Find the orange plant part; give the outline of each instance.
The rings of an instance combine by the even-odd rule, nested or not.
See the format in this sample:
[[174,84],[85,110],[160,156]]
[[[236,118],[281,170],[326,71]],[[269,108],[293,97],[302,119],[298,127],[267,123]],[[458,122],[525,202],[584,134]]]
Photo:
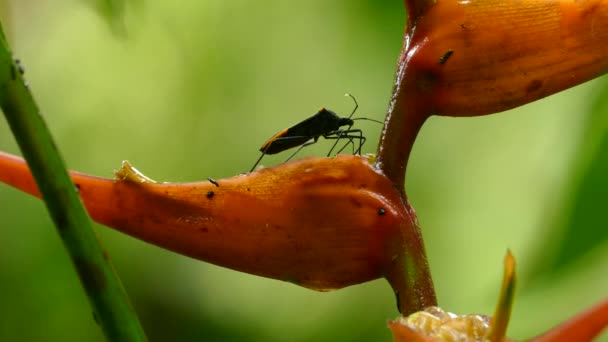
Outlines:
[[561,0],[557,1],[535,0],[518,1],[478,0],[447,1],[441,0],[429,8],[410,33],[411,45],[404,57],[411,72],[406,82],[410,82],[417,93],[426,97],[429,103],[428,114],[455,116],[469,116],[489,114],[502,111],[522,105],[592,79],[608,71],[608,0]]
[[392,332],[394,341],[397,342],[438,342],[435,338],[422,334],[415,330],[405,325],[393,321],[389,321],[388,324]]
[[[405,317],[401,317],[393,321],[388,322],[395,342],[431,342],[454,341],[489,342],[513,341],[506,338],[506,332],[514,299],[514,292],[516,280],[515,267],[515,260],[509,250],[504,259],[504,275],[498,303],[493,317],[478,314],[470,315],[458,315],[447,312],[438,307],[429,307]],[[608,299],[604,299],[597,305],[581,313],[564,323],[539,336],[527,341],[534,342],[589,342],[599,335],[608,324]]]
[[[526,341],[530,342],[589,342],[594,340],[605,328],[608,324],[608,300],[603,300],[598,304],[578,314],[567,321],[553,328],[547,332],[535,338]],[[429,328],[441,330],[437,325],[441,324],[452,325],[444,327],[444,338],[432,337],[422,332],[418,329],[402,323],[397,320],[387,322],[390,328],[395,342],[433,342],[452,341],[457,340],[462,342],[464,333],[454,332],[450,329],[461,328],[459,329],[467,328],[471,331],[471,321],[479,321],[484,316],[476,315],[470,315],[458,316],[450,314],[452,317],[442,322],[432,316],[423,323]],[[476,341],[491,342],[486,338],[472,333],[468,341]],[[427,311],[441,311],[437,308],[428,308],[425,312],[417,312],[412,315],[425,315]],[[461,339],[455,338],[449,340],[449,337],[459,336]],[[504,338],[502,341],[508,342],[513,340]],[[419,322],[423,320],[418,319]]]
[[[207,182],[177,184],[152,182],[128,172],[121,181],[71,173],[91,218],[98,222],[159,246],[215,264],[250,273],[291,282],[317,290],[335,289],[382,277],[387,278],[396,292],[400,312],[404,314],[437,304],[418,224],[405,194],[405,172],[410,152],[418,132],[429,115],[472,116],[500,112],[541,98],[601,75],[608,70],[608,0],[417,0],[405,0],[409,18],[398,64],[393,93],[378,150],[377,164],[372,165],[367,159],[355,156],[304,159],[252,173],[218,181],[220,186]],[[0,153],[0,181],[35,195],[38,191],[22,159]]]
[[578,314],[569,320],[555,327],[544,334],[530,340],[530,342],[550,342],[591,341],[601,333],[608,325],[608,297],[594,306]]
[[504,261],[504,271],[502,284],[498,303],[491,321],[490,328],[485,337],[491,342],[500,342],[504,340],[512,311],[516,283],[515,262],[515,258],[508,249]]
[[507,110],[536,100],[582,83],[608,72],[608,0],[523,0],[511,1],[489,0],[405,0],[408,17],[402,52],[399,58],[393,93],[378,153],[379,165],[388,177],[398,185],[403,185],[406,165],[412,145],[421,126],[430,115],[461,116],[473,116],[490,114]]
[[[425,257],[415,220],[409,204],[402,201],[399,191],[363,156],[339,156],[335,158],[314,158],[304,159],[255,172],[217,181],[217,186],[208,181],[192,183],[155,183],[129,171],[117,173],[123,180],[105,179],[72,172],[72,178],[91,217],[98,222],[143,240],[197,259],[249,273],[290,282],[316,290],[332,290],[382,277],[388,278],[398,296],[400,311],[409,312],[434,304],[435,298]],[[0,152],[0,181],[39,197],[38,190],[23,159]]]

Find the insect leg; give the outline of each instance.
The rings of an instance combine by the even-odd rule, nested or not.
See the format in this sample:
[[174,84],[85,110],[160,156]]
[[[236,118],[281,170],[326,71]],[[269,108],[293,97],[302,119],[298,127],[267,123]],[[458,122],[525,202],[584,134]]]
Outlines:
[[347,146],[351,145],[352,149],[352,154],[357,154],[360,149],[360,148],[357,150],[355,150],[355,145],[353,141],[353,140],[358,139],[359,139],[360,142],[362,137],[362,139],[366,139],[364,137],[352,136],[345,135],[344,138],[348,138],[348,140],[346,144],[335,154],[337,154],[341,153]]
[[251,169],[250,172],[250,173],[254,171],[257,166],[265,155],[267,153],[263,152],[262,153]]
[[[353,154],[361,154],[362,147],[365,142],[366,142],[366,138],[363,134],[361,130],[357,129],[353,130],[345,131],[343,133],[343,137],[347,137],[349,139],[348,143],[343,146],[337,153],[339,153],[349,145],[347,144],[352,144],[353,150]],[[355,140],[356,139],[360,140],[359,141],[359,146],[356,151],[354,148],[354,144],[353,140]]]
[[[363,135],[362,131],[359,130],[359,147],[357,151],[355,151],[355,154],[359,154],[360,155],[362,151],[362,148],[364,144],[366,141],[366,137],[364,136]],[[355,139],[354,137],[351,139]]]
[[[337,154],[343,151],[349,144],[353,144],[353,154],[360,154],[362,149],[363,144],[365,143],[366,139],[361,130],[359,129],[348,129],[350,130],[336,131],[332,132],[324,136],[324,138],[329,139],[335,139],[336,142],[330,151],[328,155],[329,156],[331,155],[334,148],[337,144],[340,139],[348,139],[348,141],[343,147],[338,150]],[[354,144],[353,140],[359,140],[359,147],[354,151]]]
[[312,141],[307,142],[303,144],[293,153],[284,161],[286,162],[293,158],[297,153],[305,147],[316,143],[318,139],[318,137],[314,137]]
[[350,131],[350,126],[348,130],[338,130],[324,135],[325,140],[326,139],[335,139],[336,141],[332,146],[330,150],[327,155],[328,158],[331,155],[333,151],[336,147],[339,142],[339,140],[345,137],[344,133]]
[[[294,147],[299,146],[299,148],[293,153],[290,156],[286,161],[288,161],[298,153],[303,147],[308,146],[317,142],[318,137],[296,136],[289,136],[285,137],[281,137],[277,138],[270,142],[262,152],[262,154],[256,162],[252,168],[250,172],[253,172],[262,159],[266,154],[275,154]],[[312,139],[314,141],[308,141]],[[280,149],[276,149],[280,146]]]
[[349,140],[336,152],[336,155],[340,153],[349,145],[353,146],[352,147],[352,153],[355,154],[355,146],[353,141],[355,138],[344,133],[342,133],[340,137],[340,138],[344,138]]

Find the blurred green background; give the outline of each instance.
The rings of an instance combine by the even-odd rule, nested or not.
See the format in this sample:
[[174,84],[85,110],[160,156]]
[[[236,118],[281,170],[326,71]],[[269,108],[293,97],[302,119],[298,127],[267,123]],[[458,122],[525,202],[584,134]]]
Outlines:
[[[15,54],[25,68],[25,74],[69,168],[109,178],[124,158],[155,180],[186,181],[228,177],[247,171],[259,155],[258,148],[268,137],[325,106],[346,115],[353,107],[345,92],[353,93],[361,104],[359,115],[382,120],[390,95],[396,59],[400,50],[405,16],[401,1],[352,0],[348,1],[135,1],[5,1],[1,1],[0,16]],[[605,77],[503,114],[474,118],[431,118],[422,130],[410,162],[406,189],[420,219],[440,303],[444,308],[457,313],[492,313],[500,285],[504,252],[509,247],[517,257],[520,279],[509,335],[516,338],[529,337],[547,329],[608,295],[608,83]],[[329,293],[318,293],[290,284],[224,269],[169,252],[97,225],[98,233],[130,295],[151,341],[181,340],[320,341],[391,341],[386,321],[398,316],[392,292],[383,279]],[[0,184],[0,341],[96,341],[103,340],[79,283],[42,202]],[[0,120],[0,150],[20,154],[5,120]],[[356,122],[370,138],[363,152],[374,152],[380,129],[376,123]],[[331,143],[323,140],[300,155],[324,155]],[[286,155],[264,158],[265,166],[282,162]]]

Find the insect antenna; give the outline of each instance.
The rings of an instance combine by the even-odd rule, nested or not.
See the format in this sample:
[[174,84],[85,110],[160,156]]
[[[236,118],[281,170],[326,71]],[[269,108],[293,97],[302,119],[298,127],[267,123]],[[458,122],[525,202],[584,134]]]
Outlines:
[[[344,150],[348,145],[352,145],[354,151],[355,145],[353,139],[359,139],[359,147],[355,153],[360,153],[363,145],[365,143],[366,139],[362,134],[361,130],[351,130],[354,120],[363,120],[372,121],[378,123],[383,124],[383,122],[373,119],[367,118],[357,118],[351,119],[354,114],[359,106],[357,101],[355,97],[351,94],[348,93],[344,95],[351,98],[355,104],[355,106],[348,118],[351,122],[347,129],[343,130],[339,130],[334,133],[337,133],[336,137],[332,138],[337,140],[333,145],[328,154],[329,157],[332,152],[337,145],[340,139],[346,139],[348,140],[344,146],[339,149],[338,153]],[[353,135],[357,131],[360,135]]]
[[354,114],[358,108],[358,106],[359,106],[357,101],[353,95],[349,93],[347,93],[343,96],[346,96],[351,97],[355,104],[355,106],[352,112],[349,116],[348,118],[351,119]]
[[[358,108],[358,103],[356,99],[352,94],[348,93],[344,95],[346,96],[351,97],[355,104],[355,107],[352,112],[348,117],[350,120]],[[372,121],[377,123],[384,124],[384,123],[378,120],[373,119],[369,118],[355,118],[351,120],[363,120]]]
[[384,123],[378,120],[373,119],[369,118],[355,118],[351,120],[365,120],[375,122],[380,124],[384,124]]

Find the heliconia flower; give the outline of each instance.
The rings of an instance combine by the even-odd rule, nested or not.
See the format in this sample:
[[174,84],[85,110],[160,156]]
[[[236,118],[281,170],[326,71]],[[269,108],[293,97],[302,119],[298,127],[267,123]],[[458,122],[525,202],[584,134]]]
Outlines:
[[[430,115],[456,116],[476,116],[501,112],[536,100],[585,82],[608,72],[608,0],[558,0],[554,1],[532,0],[510,1],[486,0],[404,0],[408,17],[403,46],[398,64],[393,93],[378,153],[378,163],[388,177],[399,187],[403,187],[409,154],[420,129]],[[605,301],[532,341],[588,341],[608,324],[608,301]],[[436,337],[418,331],[407,324],[392,321],[391,328],[397,341],[439,341]],[[410,316],[413,321],[421,318],[427,327],[453,315],[443,314],[436,308],[427,308],[433,312],[423,311]],[[476,331],[490,322],[482,316],[460,316],[450,324],[467,326],[470,331]],[[490,335],[481,334],[482,341]],[[507,320],[497,320],[506,324]]]
[[489,0],[405,0],[408,18],[402,50],[399,58],[393,93],[378,153],[378,159],[388,177],[402,186],[410,151],[420,128],[430,115],[457,116],[476,116],[501,112],[536,100],[585,82],[608,72],[608,0],[519,0],[515,1]]
[[[127,164],[116,173],[118,179],[106,179],[73,172],[72,177],[87,211],[93,220],[158,246],[201,260],[240,271],[285,281],[316,290],[332,290],[384,277],[390,282],[397,294],[401,311],[410,312],[434,304],[435,298],[427,263],[414,214],[409,204],[403,202],[399,192],[365,157],[342,155],[335,158],[308,158],[232,178],[190,183],[158,183],[142,175]],[[0,181],[39,197],[37,188],[24,161],[20,158],[0,152]]]
[[[153,182],[125,166],[116,180],[71,173],[89,214],[95,221],[154,244],[211,263],[254,274],[286,281],[317,290],[335,289],[383,277],[389,281],[396,294],[399,311],[405,315],[437,304],[416,216],[406,197],[404,183],[409,154],[421,125],[431,115],[470,116],[490,114],[522,105],[599,76],[608,70],[608,0],[406,0],[409,19],[395,79],[395,85],[375,163],[358,156],[339,156],[335,158],[308,158],[219,181],[175,184]],[[0,181],[37,196],[38,192],[25,163],[19,158],[0,153]]]
[[[514,298],[515,280],[515,260],[508,250],[504,264],[504,273],[502,286],[497,307],[493,317],[478,314],[470,315],[458,315],[447,312],[438,307],[429,307],[423,310],[389,322],[389,326],[392,331],[395,342],[506,342],[511,341],[505,337]],[[528,340],[530,342],[581,342],[592,341],[608,324],[608,300],[604,300],[598,305],[576,316],[570,320],[535,338]]]
[[511,1],[487,0],[439,0],[432,1],[405,1],[413,6],[425,6],[420,13],[410,12],[409,29],[406,33],[405,45],[400,62],[407,64],[407,72],[400,81],[404,91],[415,92],[417,96],[424,96],[430,105],[429,114],[456,116],[468,116],[488,114],[506,110],[544,97],[602,75],[608,71],[608,0],[561,0],[551,1],[533,0]]

